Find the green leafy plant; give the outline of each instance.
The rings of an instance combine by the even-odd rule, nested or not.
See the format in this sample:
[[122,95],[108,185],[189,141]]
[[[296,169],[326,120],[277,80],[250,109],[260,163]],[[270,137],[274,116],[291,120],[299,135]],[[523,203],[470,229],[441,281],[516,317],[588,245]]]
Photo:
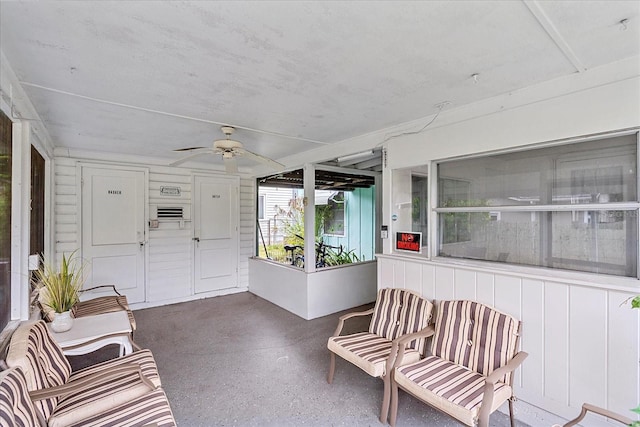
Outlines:
[[34,272],[34,285],[40,289],[40,302],[57,313],[61,313],[70,310],[79,300],[79,292],[84,282],[84,272],[86,264],[81,261],[74,250],[68,257],[63,254],[61,264],[58,270],[51,262],[41,257],[41,267]]
[[347,252],[337,252],[332,249],[328,249],[325,257],[325,261],[327,266],[331,266],[347,264],[358,262],[360,261],[359,257],[355,253],[355,249]]

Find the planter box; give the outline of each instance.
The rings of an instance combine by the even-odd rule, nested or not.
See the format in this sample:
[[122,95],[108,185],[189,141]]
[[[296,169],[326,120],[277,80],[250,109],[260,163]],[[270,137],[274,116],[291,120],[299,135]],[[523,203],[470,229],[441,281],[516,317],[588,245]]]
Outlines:
[[307,273],[298,268],[258,258],[249,258],[249,291],[307,320],[316,318],[375,301],[377,290],[377,261],[371,261],[327,268],[311,273]]

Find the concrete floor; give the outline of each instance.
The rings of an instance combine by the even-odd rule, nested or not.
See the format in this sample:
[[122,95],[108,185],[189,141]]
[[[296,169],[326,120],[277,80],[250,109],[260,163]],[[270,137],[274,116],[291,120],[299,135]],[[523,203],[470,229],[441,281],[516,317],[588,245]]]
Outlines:
[[[151,349],[156,359],[163,384],[179,426],[319,426],[383,426],[378,420],[382,395],[382,381],[372,377],[338,357],[334,382],[330,386],[326,381],[329,359],[326,343],[336,326],[339,313],[310,321],[298,317],[250,293],[232,295],[136,311],[135,315],[137,322],[136,342],[143,347]],[[430,408],[400,391],[397,426],[460,426],[456,421]],[[509,426],[508,416],[497,412],[491,416],[491,426]],[[367,318],[362,321],[354,321],[347,325],[350,331],[365,330],[369,324]]]

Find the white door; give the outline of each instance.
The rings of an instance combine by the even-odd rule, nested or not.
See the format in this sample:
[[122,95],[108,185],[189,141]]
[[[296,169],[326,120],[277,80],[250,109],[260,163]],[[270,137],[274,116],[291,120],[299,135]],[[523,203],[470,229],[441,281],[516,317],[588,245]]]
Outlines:
[[238,260],[239,248],[238,215],[238,195],[239,187],[238,180],[233,178],[223,178],[195,175],[194,180],[194,238],[194,288],[197,293],[229,288],[238,287]]
[[102,284],[114,284],[120,293],[125,294],[129,303],[145,302],[145,190],[146,176],[144,170],[134,170],[94,166],[82,166],[82,257],[89,262],[90,275],[84,287],[88,288]]

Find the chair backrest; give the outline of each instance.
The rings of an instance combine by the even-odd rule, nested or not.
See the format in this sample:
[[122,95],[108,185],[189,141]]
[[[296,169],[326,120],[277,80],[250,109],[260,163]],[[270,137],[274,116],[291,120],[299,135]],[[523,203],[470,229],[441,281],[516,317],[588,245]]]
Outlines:
[[[462,300],[440,301],[437,310],[435,324],[435,333],[432,341],[431,352],[436,356],[466,367],[483,375],[487,376],[496,369],[506,364],[517,352],[520,325],[520,321],[509,315],[477,302]],[[506,384],[511,384],[511,374],[504,377]]]
[[[391,288],[382,288],[378,293],[370,326],[368,332],[393,340],[405,334],[416,332],[428,326],[433,308],[433,304],[416,293],[405,289]],[[426,339],[419,339],[411,342],[408,347],[415,349],[424,354]]]
[[25,376],[20,367],[16,367],[0,372],[0,426],[5,427],[32,427],[40,425],[37,412],[29,396]]
[[[26,322],[20,325],[13,334],[6,359],[6,363],[11,367],[20,367],[25,375],[27,387],[29,391],[47,388],[65,384],[68,380],[71,373],[71,367],[58,344],[51,336],[43,320],[32,322]],[[36,401],[35,405],[47,420],[56,406],[58,401],[55,397]]]

